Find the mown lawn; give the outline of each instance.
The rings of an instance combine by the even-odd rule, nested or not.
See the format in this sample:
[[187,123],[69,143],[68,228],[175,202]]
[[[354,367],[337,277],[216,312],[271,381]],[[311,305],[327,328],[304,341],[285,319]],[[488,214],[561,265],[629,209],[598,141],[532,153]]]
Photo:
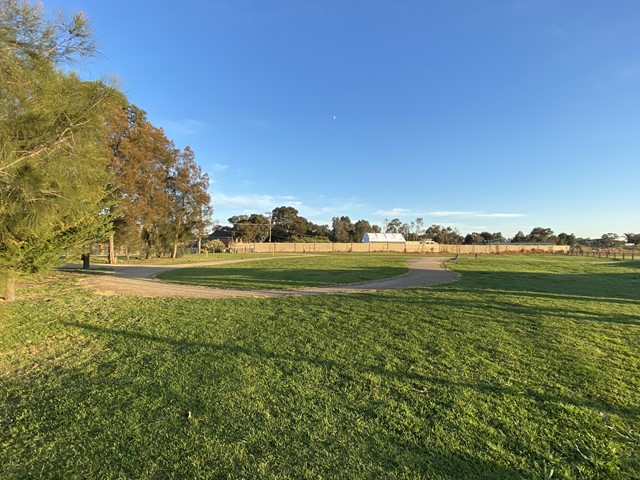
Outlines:
[[401,292],[266,299],[201,300],[112,297],[92,294],[75,287],[72,274],[58,274],[47,282],[27,286],[0,319],[0,478],[529,478],[639,478],[640,467],[640,262],[613,262],[575,257],[503,257],[459,258],[454,268],[464,274],[458,283]]
[[234,264],[199,266],[169,271],[159,274],[158,279],[175,283],[198,285],[220,288],[249,289],[292,289],[310,287],[317,287],[364,282],[395,277],[408,272],[406,262],[412,256],[392,254],[337,254],[335,255],[310,255],[296,258],[291,256],[277,257],[267,257],[263,261]]
[[[157,266],[184,264],[195,264],[209,262],[231,260],[243,258],[271,258],[270,254],[241,254],[219,253],[211,253],[207,254],[186,254],[176,258],[162,257],[152,257],[148,259],[137,256],[131,256],[128,260],[122,256],[117,257],[117,264],[122,265],[159,265]],[[108,263],[108,258],[105,256],[90,256],[91,263],[103,265]],[[78,258],[70,257],[71,262],[81,263]],[[278,254],[278,256],[286,256],[290,254]]]

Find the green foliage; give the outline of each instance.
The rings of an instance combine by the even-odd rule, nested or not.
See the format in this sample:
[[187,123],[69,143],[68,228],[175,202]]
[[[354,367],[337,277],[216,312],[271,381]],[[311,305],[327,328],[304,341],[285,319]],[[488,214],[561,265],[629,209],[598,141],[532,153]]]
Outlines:
[[105,209],[104,200],[108,183],[105,120],[115,90],[99,82],[83,82],[74,75],[61,72],[62,62],[89,54],[94,49],[84,16],[78,15],[71,20],[48,21],[40,9],[23,2],[4,0],[0,6],[0,267],[17,272],[34,272],[48,268],[56,263],[61,252],[100,237],[105,231],[106,217],[99,214]]
[[211,213],[210,200],[208,192],[209,180],[195,161],[195,153],[187,146],[181,152],[165,134],[163,130],[154,126],[147,121],[143,111],[132,105],[124,105],[117,119],[111,127],[111,146],[114,154],[111,162],[116,220],[116,242],[127,245],[143,242],[146,256],[171,254],[175,258],[179,244],[203,235]]
[[305,242],[326,241],[330,233],[328,227],[314,224],[303,217],[298,215],[298,210],[293,207],[287,206],[282,206],[274,209],[271,214],[272,229],[272,233],[271,237],[273,241],[288,242]]
[[270,220],[263,215],[257,214],[252,214],[250,215],[245,215],[233,216],[227,220],[233,225],[233,231],[237,240],[248,242],[263,242],[269,238]]
[[640,234],[629,233],[625,233],[624,235],[627,243],[638,245],[640,244]]
[[454,267],[463,274],[459,283],[415,290],[372,294],[230,300],[148,299],[92,295],[76,286],[73,274],[58,277],[56,282],[31,284],[0,326],[0,478],[394,478],[443,479],[584,478],[630,479],[640,477],[640,400],[639,275],[638,262],[607,262],[575,257],[482,257],[477,260],[461,256]]
[[347,216],[340,217],[334,217],[332,220],[332,233],[331,240],[335,242],[347,243],[352,241],[354,229],[354,227],[349,217]]
[[222,251],[225,248],[225,244],[220,240],[214,239],[216,240],[209,240],[203,244],[203,247],[209,252],[213,253]]
[[439,225],[435,224],[427,228],[424,235],[425,239],[430,239],[438,243],[447,244],[459,244],[463,243],[464,239],[458,232],[457,229],[448,226],[446,227]]

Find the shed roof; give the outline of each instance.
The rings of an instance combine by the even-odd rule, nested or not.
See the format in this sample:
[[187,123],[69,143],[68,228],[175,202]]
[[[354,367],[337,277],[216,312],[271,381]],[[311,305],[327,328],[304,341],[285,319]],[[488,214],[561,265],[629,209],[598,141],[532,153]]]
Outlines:
[[362,240],[363,243],[382,242],[386,242],[405,243],[406,241],[403,235],[399,233],[365,233]]

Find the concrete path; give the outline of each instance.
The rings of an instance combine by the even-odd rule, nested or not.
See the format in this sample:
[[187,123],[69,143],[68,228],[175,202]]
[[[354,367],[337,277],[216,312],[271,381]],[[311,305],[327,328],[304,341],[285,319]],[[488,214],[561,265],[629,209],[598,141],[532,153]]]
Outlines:
[[[220,265],[252,261],[264,261],[270,258],[246,259],[163,266],[115,265],[92,267],[93,271],[104,271],[99,273],[89,274],[80,280],[81,284],[105,294],[151,297],[218,298],[251,297],[280,297],[296,295],[310,295],[356,293],[413,288],[456,281],[459,274],[447,270],[442,263],[449,257],[420,257],[408,261],[409,272],[401,276],[389,279],[357,284],[290,290],[252,290],[224,289],[178,284],[160,281],[155,278],[160,273],[179,268],[213,265]],[[69,265],[65,268],[81,268],[77,265]]]

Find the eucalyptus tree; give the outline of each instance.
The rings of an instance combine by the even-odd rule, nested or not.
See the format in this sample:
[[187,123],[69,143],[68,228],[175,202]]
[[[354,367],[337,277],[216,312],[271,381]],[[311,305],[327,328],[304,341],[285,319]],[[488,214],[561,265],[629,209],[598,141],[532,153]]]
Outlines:
[[117,124],[112,127],[112,157],[111,167],[113,182],[116,241],[121,244],[142,243],[147,259],[153,253],[160,255],[169,254],[174,258],[177,254],[179,244],[202,235],[211,215],[208,177],[195,161],[195,153],[188,146],[182,151],[165,135],[164,131],[148,122],[143,111],[131,105],[127,105]]
[[363,237],[367,233],[371,233],[373,230],[371,225],[367,220],[361,219],[356,221],[353,227],[353,242],[362,242]]
[[167,178],[167,191],[170,202],[169,216],[167,219],[164,240],[165,245],[172,245],[171,257],[176,259],[179,245],[185,242],[202,236],[207,225],[212,212],[210,204],[210,197],[208,193],[209,181],[208,176],[195,161],[195,154],[191,148],[187,146],[183,151],[178,154]]
[[345,243],[352,242],[353,238],[354,226],[348,216],[343,216],[341,217],[334,217],[332,220],[332,231],[331,238],[334,242]]

